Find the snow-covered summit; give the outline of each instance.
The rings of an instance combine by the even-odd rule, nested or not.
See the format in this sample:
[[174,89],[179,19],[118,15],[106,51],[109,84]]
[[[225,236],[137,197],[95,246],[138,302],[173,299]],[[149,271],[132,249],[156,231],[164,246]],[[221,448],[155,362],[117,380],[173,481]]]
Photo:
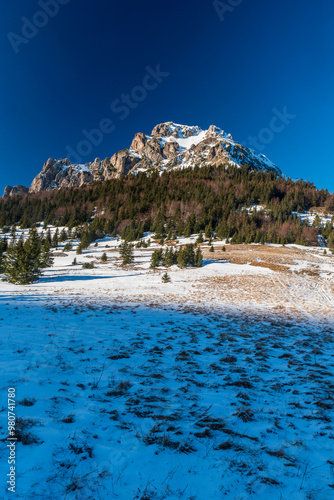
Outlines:
[[258,154],[254,151],[233,140],[232,135],[212,124],[207,130],[203,130],[199,127],[177,124],[173,122],[166,122],[155,126],[150,135],[137,134],[129,150],[133,151],[139,148],[143,160],[137,164],[134,171],[145,170],[148,165],[147,159],[159,164],[149,166],[155,166],[163,170],[167,168],[181,168],[210,165],[232,165],[240,167],[247,164],[252,168],[262,170],[271,170],[280,173],[279,168],[263,154]]

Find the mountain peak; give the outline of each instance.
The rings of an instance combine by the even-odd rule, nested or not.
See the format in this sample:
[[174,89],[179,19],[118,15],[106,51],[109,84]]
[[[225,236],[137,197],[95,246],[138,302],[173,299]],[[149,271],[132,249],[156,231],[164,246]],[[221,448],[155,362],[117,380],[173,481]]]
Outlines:
[[[178,124],[171,121],[156,125],[149,136],[140,131],[136,134],[129,148],[118,152],[102,161],[97,157],[94,162],[88,162],[84,164],[73,164],[67,159],[48,159],[42,170],[35,178],[29,188],[29,192],[35,192],[70,187],[79,187],[90,182],[101,181],[121,177],[130,173],[134,174],[154,169],[160,172],[173,169],[212,165],[220,165],[241,167],[245,165],[257,170],[268,170],[281,173],[277,166],[272,163],[268,158],[249,149],[234,141],[231,134],[212,124],[206,131],[197,126],[193,126]],[[4,197],[20,194],[26,190],[23,186],[7,187],[4,193]]]

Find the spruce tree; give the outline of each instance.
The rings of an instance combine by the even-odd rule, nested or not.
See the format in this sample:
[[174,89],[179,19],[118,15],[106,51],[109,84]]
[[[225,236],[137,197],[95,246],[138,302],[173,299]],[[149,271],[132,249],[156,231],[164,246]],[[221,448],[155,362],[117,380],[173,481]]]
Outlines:
[[24,243],[22,237],[16,245],[8,249],[5,261],[5,271],[4,273],[8,281],[15,284],[27,284],[32,283],[38,279],[41,273],[40,267],[39,254],[36,259],[35,249],[31,241]]
[[328,239],[328,246],[330,250],[334,251],[334,230],[330,235]]
[[57,247],[59,243],[59,229],[57,228],[52,239],[51,243],[52,247]]
[[177,263],[177,252],[174,252],[173,248],[171,247],[169,248],[167,248],[163,256],[164,263],[166,267],[169,267]]
[[41,269],[47,265],[52,265],[52,259],[50,255],[50,249],[48,240],[46,239],[42,249],[40,238],[35,227],[33,227],[29,233],[28,239],[24,242],[22,236],[18,242],[12,241],[11,245],[8,247],[4,261],[4,273],[7,280],[8,281],[15,284],[28,284],[38,280],[41,274]]
[[167,272],[165,273],[164,273],[162,277],[162,281],[163,283],[167,283],[171,282],[171,279]]
[[200,231],[199,235],[196,241],[198,243],[203,243],[204,241],[203,237],[203,233],[204,232]]
[[24,244],[25,249],[27,254],[31,255],[31,259],[35,259],[35,260],[38,265],[39,261],[41,252],[41,239],[38,234],[36,227],[33,227],[29,232],[28,238]]
[[54,264],[54,259],[51,253],[51,247],[49,241],[46,239],[41,249],[40,260],[40,262],[41,268],[45,268],[50,267]]
[[127,265],[133,262],[134,259],[133,254],[133,246],[130,242],[125,241],[121,243],[120,248],[120,254],[122,258],[122,266]]
[[4,255],[2,251],[0,251],[0,274],[4,272]]
[[200,248],[197,248],[195,255],[194,264],[195,267],[202,267],[203,263],[202,258],[202,253]]
[[158,267],[162,259],[162,251],[160,250],[155,250],[152,254],[151,258],[151,262],[150,266],[151,268],[155,268]]
[[20,256],[20,261],[23,251],[24,251],[23,246],[23,239],[21,238],[16,245],[13,240],[7,250],[6,255],[4,262],[4,273],[8,282],[17,283],[19,280],[18,276],[19,276],[19,266],[18,262]]

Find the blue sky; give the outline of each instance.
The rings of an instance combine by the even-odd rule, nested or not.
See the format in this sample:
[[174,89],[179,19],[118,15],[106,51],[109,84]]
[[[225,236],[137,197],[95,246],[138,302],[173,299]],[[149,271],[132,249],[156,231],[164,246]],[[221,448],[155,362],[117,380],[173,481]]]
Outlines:
[[[230,133],[236,141],[249,144],[269,157],[288,177],[308,179],[320,188],[334,189],[334,161],[332,156],[334,103],[333,95],[334,5],[333,0],[323,0],[317,4],[312,0],[216,0],[141,1],[113,2],[106,0],[17,0],[9,3],[0,18],[1,79],[0,84],[0,161],[1,175],[0,192],[7,185],[23,184],[28,186],[48,158],[65,158],[71,150],[84,163],[98,157],[103,158],[129,146],[136,131],[150,133],[155,124],[166,121],[206,127],[214,123]],[[84,147],[81,141],[87,141],[87,133],[90,138],[90,147]]]

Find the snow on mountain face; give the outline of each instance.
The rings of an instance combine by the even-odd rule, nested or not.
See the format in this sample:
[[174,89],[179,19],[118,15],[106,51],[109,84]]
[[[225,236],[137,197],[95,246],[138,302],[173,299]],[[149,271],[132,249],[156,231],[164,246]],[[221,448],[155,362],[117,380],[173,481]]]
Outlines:
[[[234,141],[231,136],[218,127],[211,125],[208,130],[203,130],[197,126],[190,126],[167,122],[156,125],[149,136],[141,132],[136,134],[129,149],[122,150],[103,160],[96,158],[94,162],[83,164],[71,164],[68,159],[54,160],[50,158],[44,165],[42,171],[35,177],[28,191],[33,193],[45,190],[50,190],[71,187],[79,187],[90,182],[119,178],[130,173],[144,172],[148,170],[156,169],[160,172],[177,168],[214,165],[237,166],[249,165],[252,169],[263,170],[269,170],[281,173],[277,166],[262,154],[258,154]],[[10,196],[22,191],[22,185],[19,190],[7,186],[4,193],[4,197]]]
[[251,168],[263,170],[272,170],[280,174],[278,167],[262,154],[258,154],[234,141],[231,136],[218,127],[211,125],[207,131],[195,126],[188,126],[168,122],[157,125],[149,136],[140,133],[136,135],[129,150],[140,154],[141,159],[134,168],[133,172],[143,171],[150,167],[154,167],[160,170],[210,165],[234,165],[238,167],[248,164]]

